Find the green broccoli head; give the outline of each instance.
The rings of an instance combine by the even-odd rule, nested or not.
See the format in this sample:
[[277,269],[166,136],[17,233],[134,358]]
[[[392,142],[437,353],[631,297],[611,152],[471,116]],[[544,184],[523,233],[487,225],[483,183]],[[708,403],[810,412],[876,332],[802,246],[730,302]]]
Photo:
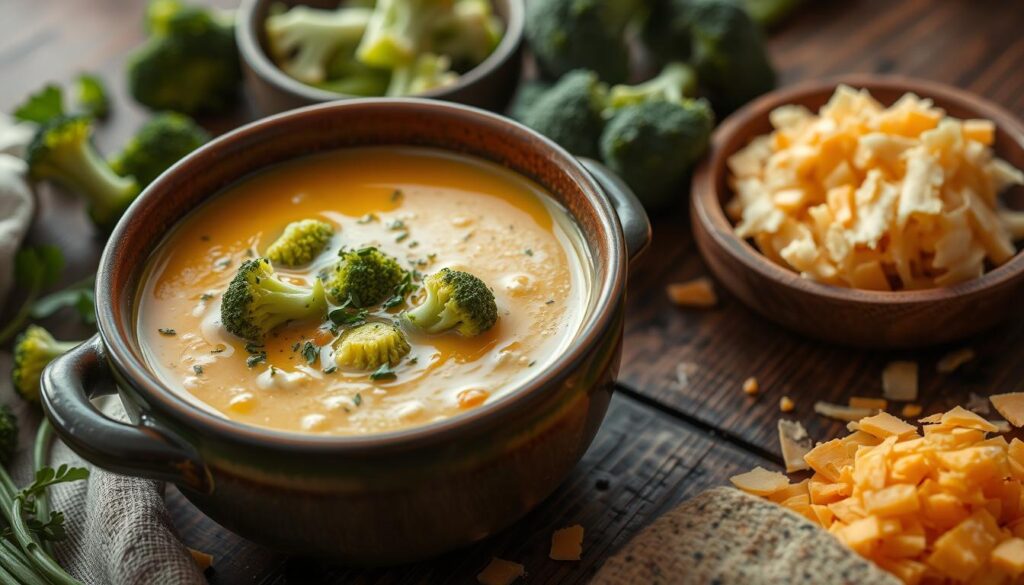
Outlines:
[[0,408],[0,464],[7,466],[11,462],[17,449],[18,443],[19,425],[16,417],[8,405],[2,405]]
[[697,69],[702,85],[706,86],[716,107],[721,114],[731,112],[753,98],[772,89],[775,84],[775,72],[769,59],[761,31],[741,4],[731,0],[690,0],[682,7],[684,18],[689,22],[693,41],[693,62]]
[[467,69],[474,67],[486,59],[498,45],[503,35],[503,23],[494,13],[491,0],[457,0],[451,13],[440,21],[433,34],[432,47],[435,52],[449,57],[458,68]]
[[380,303],[391,296],[405,282],[408,273],[397,260],[374,247],[366,247],[358,250],[339,250],[339,259],[335,266],[325,275],[325,286],[332,301],[340,305],[347,305],[355,307],[369,307]]
[[691,24],[686,8],[689,0],[653,0],[649,14],[644,23],[641,35],[645,45],[657,58],[664,62],[684,62],[690,59],[692,52]]
[[754,21],[763,27],[770,27],[779,23],[803,3],[803,0],[744,0],[743,5]]
[[439,333],[452,329],[465,336],[475,336],[493,327],[497,320],[497,309],[493,293],[483,281],[469,273],[445,268],[428,277],[424,282],[426,297],[422,303],[405,314],[407,320],[415,326],[429,333]]
[[305,219],[288,224],[281,236],[267,248],[266,255],[273,263],[290,267],[295,267],[310,263],[327,246],[334,234],[333,225],[322,221],[311,219]]
[[693,97],[697,89],[697,80],[695,71],[689,65],[675,61],[665,66],[658,76],[646,82],[635,85],[617,85],[612,87],[609,93],[608,106],[612,111],[627,106],[649,101],[680,101],[687,97]]
[[223,296],[221,310],[222,325],[231,333],[246,340],[260,342],[273,329],[289,321],[325,317],[327,309],[327,303],[322,283],[318,278],[311,289],[284,282],[277,277],[269,260],[264,257],[244,261]]
[[101,78],[91,74],[81,74],[76,78],[74,86],[76,102],[79,110],[88,115],[98,119],[106,118],[109,114],[110,108],[110,101],[106,87]]
[[96,150],[90,139],[92,124],[91,118],[87,116],[59,116],[40,126],[27,150],[26,157],[31,177],[36,180],[53,180],[84,196],[89,203],[91,216],[94,222],[103,229],[109,230],[139,193],[141,187],[133,177],[121,177],[106,163]]
[[419,94],[455,83],[458,79],[458,75],[450,69],[450,59],[446,56],[441,56],[426,52],[410,64],[397,67],[393,73],[385,95],[390,97],[394,97]]
[[526,33],[531,49],[543,72],[548,76],[558,78],[574,69],[589,69],[595,71],[603,81],[622,82],[628,77],[629,55],[624,36],[625,28],[643,8],[643,0],[532,0],[527,3]]
[[681,102],[654,101],[626,107],[618,111],[608,124],[601,138],[601,155],[606,164],[624,180],[649,210],[663,207],[671,203],[692,167],[707,150],[714,118],[710,107],[702,100],[685,100]]
[[[171,110],[188,114],[211,113],[221,111],[236,101],[241,83],[241,69],[232,26],[218,15],[206,9],[187,6],[168,0],[159,3],[160,9],[152,8],[148,21],[152,36],[129,56],[127,67],[129,92],[140,103],[154,110]],[[160,16],[152,16],[153,10]]]
[[455,0],[378,0],[364,34],[356,52],[357,58],[362,62],[373,67],[394,68],[409,64],[420,54],[430,50],[434,32],[444,18],[452,12]]
[[166,112],[157,115],[141,127],[139,131],[131,138],[122,151],[109,162],[118,175],[134,177],[142,186],[148,185],[179,160],[208,141],[210,137],[206,131],[187,116],[172,112]]
[[12,373],[13,386],[20,396],[27,401],[33,403],[38,403],[40,390],[40,378],[42,371],[52,360],[79,345],[81,341],[67,342],[58,341],[44,328],[31,324],[17,339],[13,348],[14,362]]
[[401,330],[393,325],[377,322],[370,322],[351,329],[342,336],[335,352],[335,361],[339,366],[363,370],[375,370],[385,364],[396,365],[412,349]]
[[278,66],[290,76],[305,83],[314,84],[324,82],[327,78],[329,64],[336,55],[343,54],[351,56],[363,35],[373,11],[367,8],[341,8],[334,10],[322,10],[299,5],[279,14],[269,16],[265,23],[270,52]]
[[573,154],[579,156],[596,157],[598,153],[598,143],[604,124],[602,114],[607,98],[607,88],[591,70],[575,70],[564,76],[558,83],[538,97],[522,111],[521,121],[526,125],[549,137]]

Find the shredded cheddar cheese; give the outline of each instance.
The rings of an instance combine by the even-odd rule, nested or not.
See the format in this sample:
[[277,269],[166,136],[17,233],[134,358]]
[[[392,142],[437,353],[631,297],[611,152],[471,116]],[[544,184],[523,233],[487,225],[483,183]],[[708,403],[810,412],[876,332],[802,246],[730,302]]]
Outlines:
[[787,396],[780,397],[779,408],[781,412],[786,413],[793,411],[795,408],[795,404],[793,400]]
[[1024,184],[1024,173],[993,155],[996,126],[989,120],[960,120],[948,116],[930,100],[908,94],[886,108],[865,91],[841,85],[817,114],[800,106],[782,106],[769,115],[774,132],[757,138],[727,160],[734,197],[726,207],[740,237],[750,239],[770,259],[810,279],[839,286],[873,290],[921,289],[950,285],[980,276],[988,265],[999,266],[1017,254],[1013,242],[1024,237],[1024,214],[1000,207],[999,194],[1013,185]]
[[743,384],[742,389],[744,393],[750,396],[754,396],[758,394],[759,390],[759,383],[756,377],[750,377],[745,380]]
[[552,560],[565,561],[576,561],[580,560],[582,553],[582,543],[584,535],[584,528],[580,525],[575,525],[556,530],[552,535],[552,541],[549,556]]
[[212,566],[214,559],[212,555],[195,549],[189,548],[189,552],[200,571],[204,572]]
[[668,284],[666,291],[669,298],[674,304],[681,307],[698,308],[710,308],[715,306],[718,300],[710,279],[703,277],[682,283]]
[[887,399],[897,401],[913,401],[917,399],[918,393],[918,366],[916,362],[902,361],[895,361],[887,364],[883,371],[882,377],[883,393]]
[[861,419],[848,436],[818,444],[803,457],[815,474],[797,484],[782,480],[784,475],[759,468],[731,479],[736,487],[782,505],[820,525],[847,546],[909,584],[1013,584],[1024,572],[1024,442],[994,434],[1000,427],[972,412],[959,407],[921,420],[917,426],[883,412]]
[[1015,427],[1020,427],[1024,426],[1024,393],[1009,393],[990,396],[990,400],[996,411]]
[[518,579],[526,574],[524,566],[520,564],[494,557],[483,571],[477,575],[477,581],[482,585],[510,585]]

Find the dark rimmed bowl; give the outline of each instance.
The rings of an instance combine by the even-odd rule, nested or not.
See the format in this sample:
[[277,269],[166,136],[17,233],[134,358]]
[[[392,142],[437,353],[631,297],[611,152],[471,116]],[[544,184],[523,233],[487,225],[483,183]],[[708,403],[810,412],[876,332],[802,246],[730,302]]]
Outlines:
[[[765,95],[728,117],[715,131],[710,154],[695,172],[691,192],[691,220],[696,241],[709,268],[721,283],[746,304],[768,318],[809,337],[844,345],[876,349],[914,348],[951,342],[969,337],[1024,312],[1024,253],[1019,252],[1011,260],[975,279],[947,287],[920,290],[884,292],[843,288],[811,281],[786,268],[773,263],[750,243],[738,237],[722,206],[733,196],[727,182],[726,160],[755,137],[772,131],[768,115],[774,108],[787,104],[803,105],[815,112],[826,103],[839,83],[868,90],[878,100],[887,106],[909,91],[932,101],[952,116],[963,119],[984,117],[996,124],[995,154],[1019,168],[1024,168],[1024,124],[1003,109],[975,95],[940,83],[894,76],[854,75],[782,88]],[[1024,189],[1017,187],[1008,195],[1011,200],[1023,201]]]
[[[181,161],[147,188],[114,229],[98,268],[96,290],[98,335],[53,362],[43,373],[42,398],[46,413],[63,440],[87,460],[118,473],[173,481],[199,509],[238,534],[277,549],[362,565],[391,564],[425,558],[476,541],[512,523],[550,494],[586,451],[606,412],[621,351],[627,263],[649,243],[650,227],[642,208],[623,183],[595,163],[577,160],[546,138],[505,118],[476,109],[437,101],[369,99],[319,105],[265,119],[220,137]],[[591,276],[582,323],[574,340],[561,355],[520,388],[467,414],[403,431],[356,437],[329,437],[264,429],[233,422],[198,406],[164,384],[146,364],[135,329],[134,309],[147,261],[161,240],[184,216],[229,185],[261,169],[313,153],[368,145],[428,146],[485,158],[539,182],[568,210],[582,232],[588,252],[584,268]],[[132,423],[111,421],[95,409],[88,398],[119,389]]]
[[[332,92],[307,85],[287,75],[274,64],[267,49],[264,23],[272,4],[283,2],[286,6],[306,5],[318,8],[335,8],[339,0],[243,0],[238,11],[236,25],[236,38],[241,56],[245,81],[258,111],[266,115],[306,106],[343,99],[353,99],[359,97]],[[524,36],[525,0],[493,0],[495,11],[505,24],[505,32],[498,46],[483,62],[461,76],[456,84],[421,94],[416,97],[456,102],[495,111],[502,111],[515,92],[521,72],[521,50]]]

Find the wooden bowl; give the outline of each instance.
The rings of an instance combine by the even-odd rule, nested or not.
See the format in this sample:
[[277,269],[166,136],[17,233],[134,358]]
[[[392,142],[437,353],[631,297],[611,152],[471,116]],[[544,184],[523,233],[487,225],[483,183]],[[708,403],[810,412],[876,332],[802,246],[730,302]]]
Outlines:
[[[691,219],[696,242],[709,268],[721,283],[747,305],[772,320],[805,335],[837,344],[879,349],[913,348],[961,340],[1020,314],[1024,301],[1024,252],[978,278],[952,286],[923,290],[882,292],[844,288],[811,281],[771,261],[748,242],[738,237],[722,206],[733,196],[727,184],[727,159],[754,138],[772,131],[767,114],[780,105],[799,104],[815,111],[828,101],[838,83],[869,90],[874,97],[888,106],[908,91],[932,100],[954,118],[986,118],[996,123],[995,154],[1018,168],[1024,168],[1024,124],[1004,110],[979,97],[945,85],[902,77],[862,75],[848,76],[783,88],[760,97],[726,119],[715,131],[710,154],[693,175],[691,199]],[[1024,201],[1024,189],[1017,187],[1003,200]]]

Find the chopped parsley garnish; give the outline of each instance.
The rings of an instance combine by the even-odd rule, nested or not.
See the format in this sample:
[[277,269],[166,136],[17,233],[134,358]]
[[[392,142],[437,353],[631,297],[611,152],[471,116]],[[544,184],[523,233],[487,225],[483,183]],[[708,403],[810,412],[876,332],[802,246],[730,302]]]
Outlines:
[[314,363],[319,356],[320,352],[318,347],[311,341],[307,341],[303,344],[301,353],[309,365],[310,364]]
[[390,366],[388,363],[383,363],[377,370],[370,374],[370,380],[388,380],[396,378],[396,373]]
[[214,298],[214,295],[210,293],[204,293],[200,295],[200,300],[205,302],[210,300]]
[[532,250],[533,249],[528,248],[524,250],[524,254],[527,256],[532,257],[534,254]]
[[322,370],[324,374],[332,374],[336,372],[337,371],[337,367],[335,366],[331,366]]
[[396,189],[392,192],[391,197],[391,201],[394,202],[399,200],[403,197],[403,193],[401,189]]
[[362,398],[360,393],[357,393],[353,398],[353,402],[357,407],[361,405],[362,403]]
[[299,350],[301,346],[301,342],[296,341],[291,347],[292,351],[297,351]]
[[247,342],[244,347],[245,351],[250,354],[254,354],[265,353],[263,349],[264,346],[261,344],[251,342]]
[[204,369],[202,365],[193,365],[193,369],[194,373],[198,376],[202,375],[204,371]]
[[366,321],[368,313],[367,309],[360,309],[356,310],[343,307],[330,311],[328,316],[335,325],[342,326],[355,326],[361,324]]
[[400,219],[396,219],[389,223],[387,227],[391,230],[401,230],[405,229],[405,222]]
[[[261,352],[252,354],[247,358],[246,363],[247,367],[252,368],[259,364],[266,362],[267,358],[266,352],[261,351]],[[272,376],[273,374],[273,368],[272,370]]]
[[395,243],[399,243],[403,241],[409,237],[409,233],[407,232],[402,232],[402,233],[398,235],[395,239]]
[[210,352],[211,353],[216,354],[224,352],[226,348],[223,344],[219,344],[213,348]]
[[376,220],[377,216],[371,213],[367,213],[358,220],[357,221],[358,224],[365,224],[370,223]]
[[544,304],[550,305],[555,303],[555,301],[554,299],[550,299]]
[[393,296],[389,298],[382,303],[382,308],[386,310],[397,306],[403,303],[407,294],[412,290],[413,286],[412,281],[415,274],[406,272],[402,282],[396,286]]
[[530,361],[527,367],[532,367],[536,364],[536,360]]
[[176,334],[176,330],[172,328],[159,328],[158,331],[161,335],[168,336],[175,336]]
[[277,368],[276,367],[272,365],[270,368],[270,373],[271,377],[272,377],[276,376],[277,372]]
[[413,364],[419,363],[418,362],[418,356],[414,356],[410,358],[409,357],[408,363]]
[[417,241],[413,241],[409,244],[409,248],[415,248],[419,246],[419,242]]

